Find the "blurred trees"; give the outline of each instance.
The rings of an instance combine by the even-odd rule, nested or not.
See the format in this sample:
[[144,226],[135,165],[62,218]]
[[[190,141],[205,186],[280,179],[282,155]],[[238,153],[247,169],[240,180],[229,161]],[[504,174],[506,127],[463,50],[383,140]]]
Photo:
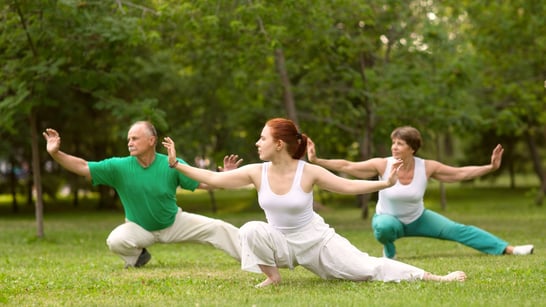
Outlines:
[[[477,138],[488,144],[487,138],[493,135],[502,140],[506,140],[509,146],[507,165],[512,173],[517,169],[525,168],[535,173],[542,183],[535,202],[541,205],[546,189],[544,158],[546,115],[546,102],[544,93],[546,70],[546,58],[542,55],[546,49],[546,34],[543,30],[545,23],[543,16],[546,12],[544,6],[531,1],[518,0],[507,3],[500,3],[489,1],[481,3],[470,1],[465,5],[470,26],[465,35],[474,48],[481,70],[477,77],[480,83],[474,85],[472,91],[484,106],[482,110],[485,123],[477,133]],[[530,163],[518,163],[523,159]]]
[[[503,143],[506,149],[503,167],[512,172],[534,172],[543,184],[536,202],[541,204],[546,187],[543,161],[546,119],[544,89],[546,36],[543,5],[522,0],[499,3],[467,1],[398,1],[382,0],[369,3],[353,0],[321,1],[295,0],[275,1],[250,0],[242,1],[126,1],[122,0],[100,1],[55,0],[43,1],[9,0],[0,6],[0,132],[4,140],[0,146],[0,159],[9,165],[32,161],[34,181],[47,182],[36,177],[49,160],[39,133],[46,127],[55,127],[62,134],[64,151],[92,160],[126,154],[125,134],[132,121],[145,118],[155,123],[161,136],[169,135],[178,141],[180,155],[190,162],[196,156],[204,156],[219,164],[226,153],[238,153],[248,162],[256,161],[254,143],[266,119],[278,116],[289,117],[297,122],[302,130],[316,141],[320,156],[360,159],[389,154],[389,132],[398,125],[413,125],[421,130],[425,139],[424,155],[451,163],[488,163],[494,143]],[[62,178],[77,191],[80,182],[60,169],[53,168],[46,174]],[[102,191],[101,207],[111,207],[115,200],[107,189]],[[367,214],[367,203],[362,201],[363,215]]]

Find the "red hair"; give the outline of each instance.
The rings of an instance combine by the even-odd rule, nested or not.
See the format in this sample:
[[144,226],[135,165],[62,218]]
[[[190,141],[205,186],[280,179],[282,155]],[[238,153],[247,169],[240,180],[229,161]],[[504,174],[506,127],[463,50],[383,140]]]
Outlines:
[[282,118],[274,118],[267,121],[266,126],[270,127],[272,136],[276,140],[282,140],[287,146],[287,152],[295,159],[300,159],[304,156],[306,152],[307,142],[307,136],[299,132],[294,122],[288,119]]

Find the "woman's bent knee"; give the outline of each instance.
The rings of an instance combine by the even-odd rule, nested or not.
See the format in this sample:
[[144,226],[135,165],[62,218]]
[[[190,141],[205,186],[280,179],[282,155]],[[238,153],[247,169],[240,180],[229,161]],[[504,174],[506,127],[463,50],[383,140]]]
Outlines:
[[373,219],[372,225],[375,238],[379,241],[383,243],[387,242],[391,242],[397,239],[402,236],[403,228],[400,221],[396,217],[387,215],[376,215]]
[[239,230],[239,235],[241,239],[252,240],[257,234],[262,233],[266,230],[267,224],[263,222],[259,221],[250,221],[241,226]]
[[261,225],[265,223],[264,222],[256,221],[251,221],[246,223],[240,227],[240,232],[244,234],[249,233],[251,233],[264,226]]

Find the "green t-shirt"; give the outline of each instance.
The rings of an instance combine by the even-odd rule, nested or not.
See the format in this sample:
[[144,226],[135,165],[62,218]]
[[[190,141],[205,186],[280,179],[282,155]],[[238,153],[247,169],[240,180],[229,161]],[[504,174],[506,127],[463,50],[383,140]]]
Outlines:
[[[156,153],[156,158],[149,167],[143,168],[134,156],[109,158],[98,162],[88,162],[93,185],[103,184],[110,186],[116,190],[121,200],[127,219],[150,231],[159,230],[171,226],[174,222],[178,207],[176,201],[176,193],[177,187],[193,191],[199,186],[198,182],[169,167],[167,155]],[[178,159],[180,163],[187,164],[184,160]]]

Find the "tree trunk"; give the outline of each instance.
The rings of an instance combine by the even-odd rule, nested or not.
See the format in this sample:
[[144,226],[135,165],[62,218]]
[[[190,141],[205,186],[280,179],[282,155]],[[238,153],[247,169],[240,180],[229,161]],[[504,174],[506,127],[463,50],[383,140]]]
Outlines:
[[99,195],[98,210],[102,210],[113,209],[116,207],[117,193],[111,187],[104,185],[99,185],[98,188]]
[[[371,123],[370,112],[367,112],[366,127],[364,132],[365,136],[361,139],[360,144],[361,151],[360,152],[360,156],[361,162],[370,158],[371,152],[372,142],[371,142],[373,126],[372,128]],[[369,218],[369,207],[370,193],[357,196],[357,203],[361,210],[361,216],[364,220]]]
[[30,177],[26,180],[26,186],[27,206],[32,206],[33,204],[33,181],[32,177],[28,176]]
[[533,168],[540,182],[540,188],[538,192],[536,197],[535,202],[538,207],[542,205],[546,189],[546,185],[545,174],[543,170],[536,143],[531,133],[526,129],[525,135],[531,158],[533,164]]
[[[538,190],[537,196],[535,202],[537,206],[542,206],[546,192],[546,180],[542,180],[541,186],[539,192]],[[542,176],[546,176],[546,172],[545,174]]]
[[10,159],[11,168],[10,166],[10,175],[9,179],[10,183],[10,192],[12,196],[12,211],[13,213],[17,213],[19,208],[18,209],[17,196],[17,179],[15,171],[15,165],[16,161],[12,156]]
[[[447,206],[447,199],[445,185],[443,182],[439,182],[440,186],[439,187],[440,191],[440,195],[441,207],[443,211],[445,211]],[[441,152],[442,150],[441,141],[441,137],[438,135],[436,135],[436,155],[437,161],[442,161],[442,156]]]
[[[373,149],[373,135],[375,123],[374,120],[373,106],[368,96],[364,96],[362,101],[365,111],[365,125],[363,134],[363,138],[359,141],[360,149],[360,159],[363,161],[368,159],[371,157]],[[369,192],[368,194],[362,195],[357,196],[357,200],[361,209],[361,217],[366,220],[369,216],[369,202],[371,194]],[[366,55],[362,52],[360,55],[360,73],[361,77],[366,84],[367,82],[365,72],[368,65],[366,59]]]
[[515,189],[516,185],[515,176],[515,166],[512,160],[511,159],[508,163],[509,175],[509,181],[510,189]]
[[[79,206],[79,196],[78,198],[79,192],[79,184],[75,183],[71,185],[72,199],[72,203],[75,208]],[[76,180],[78,180],[77,178]]]
[[43,200],[41,180],[41,166],[39,154],[38,137],[37,126],[35,112],[31,109],[30,118],[31,143],[32,153],[32,170],[34,186],[36,193],[35,212],[37,231],[37,238],[44,238],[43,215]]
[[210,198],[212,209],[212,213],[217,213],[217,205],[214,192],[213,190],[208,190],[208,193]]
[[287,116],[291,120],[299,127],[298,119],[295,102],[293,95],[291,83],[286,69],[285,60],[284,54],[282,49],[278,48],[275,51],[275,59],[277,70],[279,74],[283,90],[283,100]]

